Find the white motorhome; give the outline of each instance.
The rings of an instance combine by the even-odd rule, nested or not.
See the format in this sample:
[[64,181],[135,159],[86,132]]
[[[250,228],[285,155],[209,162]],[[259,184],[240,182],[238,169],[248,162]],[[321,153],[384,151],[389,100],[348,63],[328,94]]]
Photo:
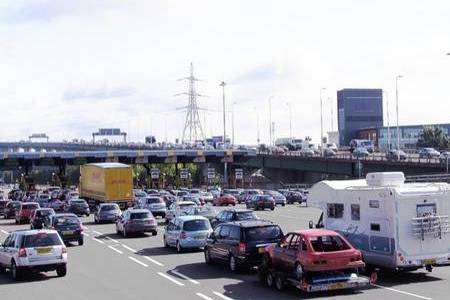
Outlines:
[[344,235],[355,247],[362,251],[364,259],[367,264],[385,268],[401,270],[414,270],[424,267],[430,272],[434,266],[450,263],[450,235],[449,224],[450,204],[450,185],[446,183],[405,183],[404,174],[399,172],[389,172],[385,173],[369,173],[364,180],[322,181],[311,187],[308,204],[320,208],[323,212],[319,222],[316,226],[337,231]]

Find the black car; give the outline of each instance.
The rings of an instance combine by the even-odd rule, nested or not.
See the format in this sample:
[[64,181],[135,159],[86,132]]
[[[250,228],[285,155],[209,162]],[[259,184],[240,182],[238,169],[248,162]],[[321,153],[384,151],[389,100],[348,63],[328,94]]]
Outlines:
[[220,212],[216,217],[211,220],[211,226],[214,228],[220,224],[228,222],[237,221],[259,220],[256,214],[252,210],[236,209],[225,209]]
[[281,229],[278,225],[268,221],[257,220],[255,221],[242,221],[225,223],[218,225],[208,239],[207,244],[204,249],[205,262],[209,264],[216,262],[226,263],[231,271],[235,272],[241,269],[249,269],[258,265],[262,260],[264,253],[264,249],[267,245],[278,243],[283,237],[283,233]]
[[306,202],[306,197],[302,192],[296,191],[290,191],[286,193],[286,199],[288,204],[293,204],[297,202],[297,203],[301,204],[305,202]]
[[9,201],[7,200],[0,200],[0,215],[3,216],[4,216],[4,215],[6,208],[7,205]]
[[88,216],[90,215],[90,211],[89,206],[85,200],[83,199],[73,199],[68,201],[68,204],[65,209],[66,211],[67,212],[75,214],[79,216],[83,216],[84,215]]
[[30,221],[30,229],[41,229],[45,227],[47,227],[50,222],[52,216],[56,214],[52,208],[39,208],[34,211],[31,216]]
[[5,219],[10,219],[15,217],[17,211],[18,212],[20,210],[21,206],[21,202],[19,201],[12,201],[8,202],[4,210],[4,214],[3,215]]
[[76,215],[72,213],[64,213],[62,214],[56,214],[51,217],[51,221],[48,227],[55,229],[61,237],[64,243],[71,242],[78,242],[78,245],[84,245],[83,233],[82,235],[83,230],[82,223]]

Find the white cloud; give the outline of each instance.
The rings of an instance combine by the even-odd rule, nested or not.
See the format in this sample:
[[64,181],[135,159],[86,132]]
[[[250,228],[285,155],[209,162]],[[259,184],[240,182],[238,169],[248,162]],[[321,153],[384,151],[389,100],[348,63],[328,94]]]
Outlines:
[[[200,99],[200,105],[215,111],[221,110],[221,91],[218,85],[221,80],[228,80],[227,95],[229,108],[234,100],[237,142],[256,143],[256,109],[260,116],[261,138],[266,142],[268,138],[268,97],[273,95],[273,119],[276,123],[276,135],[289,135],[287,102],[291,102],[294,113],[294,131],[296,136],[311,135],[317,139],[319,132],[319,87],[328,87],[327,97],[335,98],[337,89],[349,87],[370,87],[387,89],[393,101],[394,77],[401,72],[405,77],[400,86],[401,124],[449,122],[449,93],[447,89],[450,72],[450,58],[443,55],[450,50],[448,17],[450,6],[446,1],[376,1],[345,0],[337,1],[144,1],[21,1],[11,0],[4,3],[0,10],[0,98],[5,111],[0,121],[2,140],[18,140],[34,132],[47,132],[52,139],[87,137],[99,127],[119,127],[128,132],[131,139],[142,139],[146,134],[156,134],[160,140],[164,137],[164,121],[168,123],[168,137],[172,140],[181,134],[184,116],[174,108],[186,105],[186,99],[172,96],[187,89],[187,84],[176,80],[188,74],[190,61],[194,62],[197,77],[206,80],[198,83],[198,90],[209,97]],[[222,134],[220,112],[210,112],[206,118],[206,133]],[[331,122],[326,114],[326,127]],[[326,103],[326,113],[331,109]]]

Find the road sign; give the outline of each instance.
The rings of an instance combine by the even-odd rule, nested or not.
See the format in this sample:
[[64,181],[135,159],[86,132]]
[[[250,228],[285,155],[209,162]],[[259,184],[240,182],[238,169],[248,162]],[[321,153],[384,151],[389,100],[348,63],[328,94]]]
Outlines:
[[214,179],[215,177],[215,169],[213,168],[208,168],[207,173],[207,178],[210,179]]
[[180,172],[180,178],[183,179],[187,179],[189,174],[188,169],[181,169]]
[[240,180],[244,179],[243,178],[243,169],[235,169],[235,179]]
[[151,177],[151,179],[159,179],[160,174],[160,170],[156,168],[152,168],[150,171]]

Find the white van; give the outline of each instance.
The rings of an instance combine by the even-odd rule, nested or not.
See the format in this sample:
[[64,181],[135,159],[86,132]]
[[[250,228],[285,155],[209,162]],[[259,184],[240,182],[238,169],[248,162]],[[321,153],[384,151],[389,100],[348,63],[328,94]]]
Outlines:
[[[316,184],[310,189],[309,204],[323,210],[321,218],[316,226],[337,231],[344,235],[355,247],[362,251],[366,264],[392,269],[403,270],[414,270],[424,267],[430,272],[434,266],[450,263],[450,235],[449,224],[450,204],[450,185],[446,183],[405,183],[404,173],[393,172],[389,173],[369,173],[364,180],[322,181]],[[309,227],[313,227],[312,221]]]

